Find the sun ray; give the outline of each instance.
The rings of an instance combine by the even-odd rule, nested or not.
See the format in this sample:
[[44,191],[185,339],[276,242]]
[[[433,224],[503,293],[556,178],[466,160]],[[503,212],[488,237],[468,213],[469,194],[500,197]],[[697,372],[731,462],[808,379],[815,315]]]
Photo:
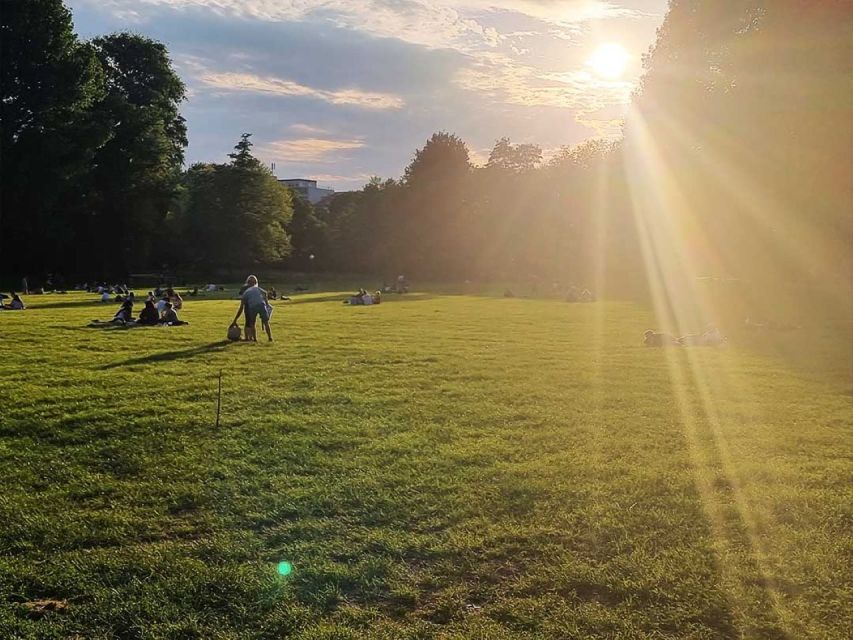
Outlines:
[[[772,607],[775,627],[781,628],[784,609],[765,559],[766,547],[759,534],[759,525],[743,489],[743,484],[725,434],[718,405],[748,391],[730,383],[725,368],[712,376],[695,352],[670,350],[665,353],[672,388],[690,455],[694,465],[697,491],[719,550],[719,560],[726,581],[732,585],[738,598],[742,598],[755,610]],[[697,286],[696,268],[687,238],[693,224],[687,198],[664,153],[650,134],[642,116],[635,112],[632,116],[632,138],[626,145],[625,161],[632,206],[654,310],[659,321],[679,332],[704,318],[714,317],[714,310],[708,295]],[[733,516],[727,512],[728,497],[719,495],[718,476],[731,497],[746,551],[739,552],[741,534],[732,533]],[[756,572],[762,578],[757,588],[752,580]]]

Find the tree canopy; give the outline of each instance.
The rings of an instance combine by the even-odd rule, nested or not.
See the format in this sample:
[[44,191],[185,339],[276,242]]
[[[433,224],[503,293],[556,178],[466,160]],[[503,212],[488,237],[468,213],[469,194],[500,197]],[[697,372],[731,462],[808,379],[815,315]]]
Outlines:
[[196,164],[189,169],[184,179],[185,203],[182,215],[185,219],[178,223],[188,241],[185,248],[196,267],[234,269],[232,268],[280,262],[291,253],[290,239],[286,230],[293,213],[290,190],[280,184],[266,167],[251,154],[250,133],[244,133],[230,155],[231,162],[227,164]]

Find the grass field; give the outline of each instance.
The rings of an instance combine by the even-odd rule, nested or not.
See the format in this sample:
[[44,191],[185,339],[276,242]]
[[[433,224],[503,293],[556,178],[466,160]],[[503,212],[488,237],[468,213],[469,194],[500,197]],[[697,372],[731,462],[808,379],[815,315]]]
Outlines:
[[[292,638],[307,639],[844,638],[853,626],[853,522],[850,337],[829,326],[771,335],[733,331],[729,347],[658,350],[641,347],[641,332],[655,323],[645,308],[622,301],[577,305],[547,300],[420,294],[393,296],[380,306],[346,308],[339,293],[325,291],[274,304],[274,343],[228,344],[222,339],[237,304],[232,300],[188,299],[182,316],[192,324],[176,328],[89,329],[92,317],[110,318],[115,309],[82,294],[29,297],[26,312],[0,312],[0,638]],[[61,611],[34,612],[32,603],[49,598],[67,604]],[[217,377],[222,372],[222,425],[215,429]],[[280,561],[293,563],[289,576],[276,572]]]

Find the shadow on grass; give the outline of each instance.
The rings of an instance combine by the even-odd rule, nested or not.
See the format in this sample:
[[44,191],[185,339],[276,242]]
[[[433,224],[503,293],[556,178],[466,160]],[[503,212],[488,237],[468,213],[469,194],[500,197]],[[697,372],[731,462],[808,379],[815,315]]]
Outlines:
[[127,366],[158,362],[163,362],[195,357],[203,354],[221,351],[230,343],[228,340],[222,340],[203,345],[187,349],[158,353],[112,363],[101,367],[100,370],[107,370]]
[[43,304],[38,301],[28,301],[28,309],[34,310],[89,307],[95,308],[100,307],[107,309],[112,308],[118,308],[122,303],[112,301],[104,303],[98,299],[94,298],[90,300],[58,300],[54,302],[48,302]]

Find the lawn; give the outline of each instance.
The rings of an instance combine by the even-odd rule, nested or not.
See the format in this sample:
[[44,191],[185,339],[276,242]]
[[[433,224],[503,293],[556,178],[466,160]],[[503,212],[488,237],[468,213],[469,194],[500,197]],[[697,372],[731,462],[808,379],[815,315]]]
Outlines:
[[[116,309],[84,294],[30,296],[28,311],[0,313],[0,638],[290,638],[307,639],[842,638],[853,628],[853,498],[851,470],[853,412],[850,339],[829,326],[768,335],[731,329],[728,348],[648,349],[641,346],[641,331],[656,324],[647,308],[627,302],[568,304],[557,300],[422,294],[390,297],[378,307],[346,307],[341,294],[330,290],[275,303],[273,343],[226,343],[225,330],[237,307],[233,300],[187,299],[183,328],[87,329],[91,318],[109,318]],[[218,375],[222,381],[221,424],[215,428]],[[58,600],[58,611],[40,611],[36,601]]]

